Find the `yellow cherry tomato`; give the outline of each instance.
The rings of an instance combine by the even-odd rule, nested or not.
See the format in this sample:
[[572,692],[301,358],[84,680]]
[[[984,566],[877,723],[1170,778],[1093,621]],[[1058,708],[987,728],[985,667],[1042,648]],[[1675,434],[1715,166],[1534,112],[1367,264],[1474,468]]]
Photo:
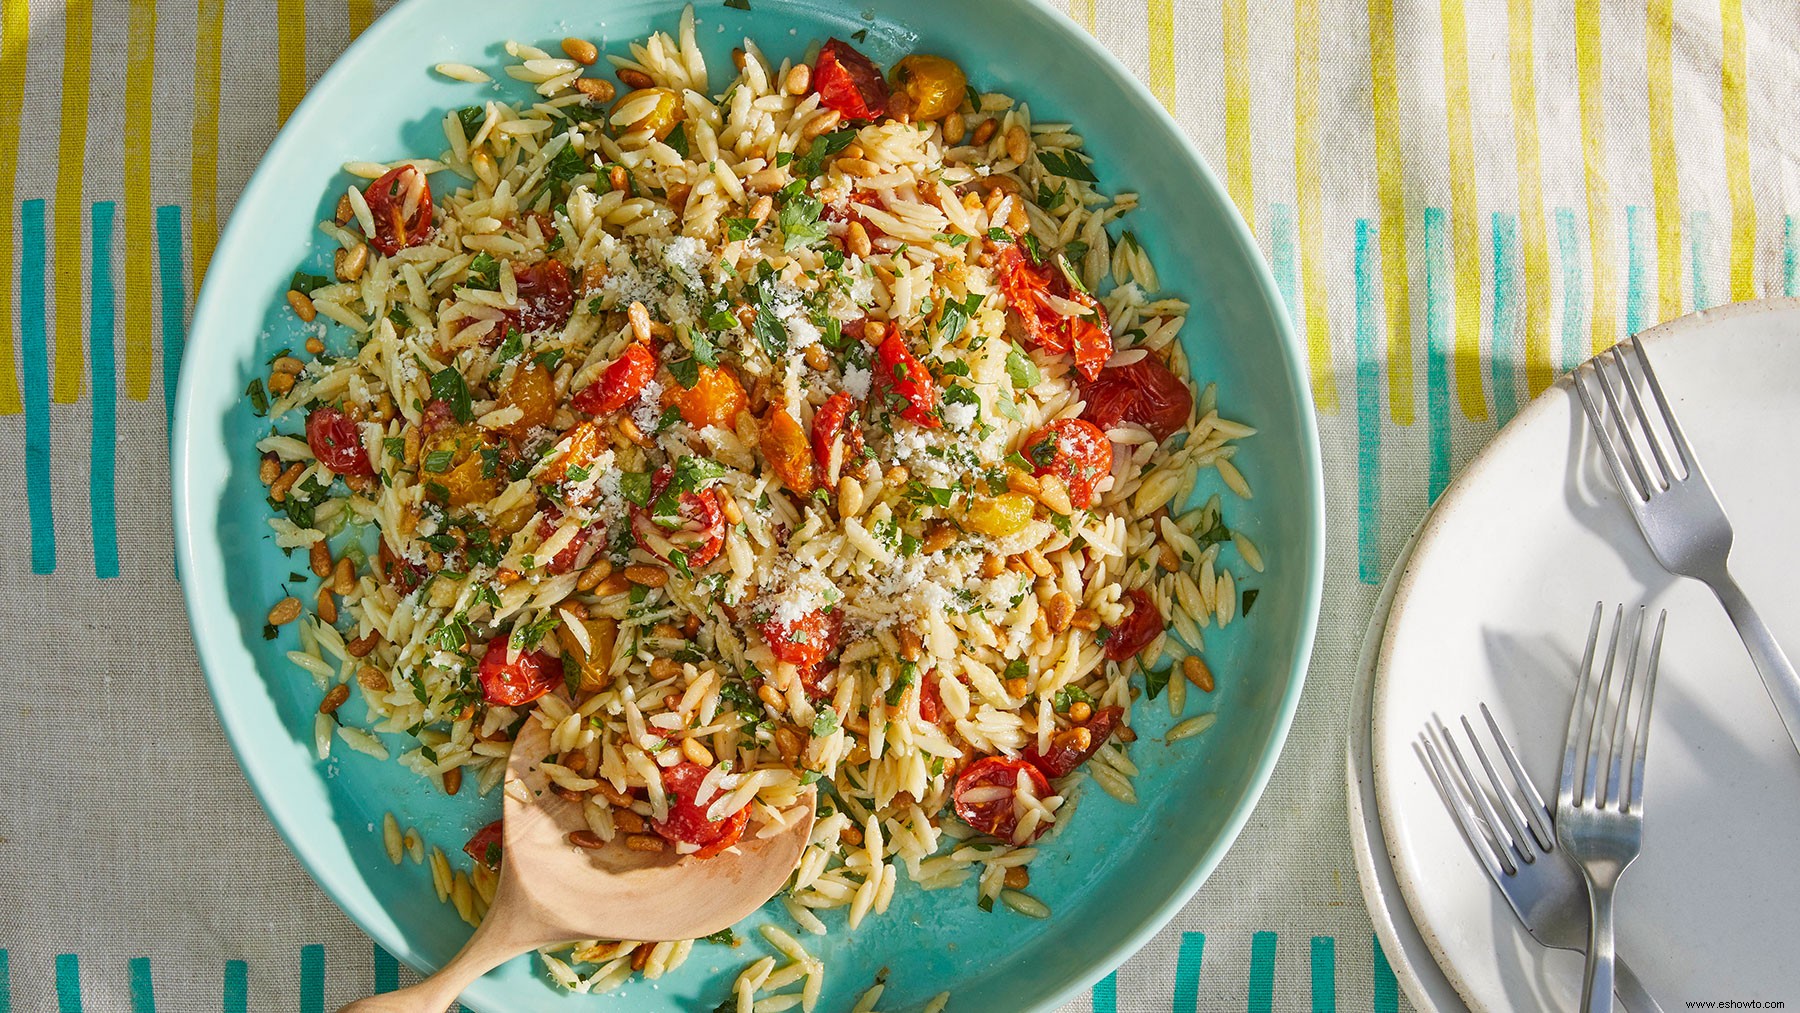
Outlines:
[[647,93],[654,93],[657,97],[654,103],[649,106],[649,111],[630,122],[626,128],[629,133],[647,129],[652,131],[658,140],[665,139],[679,121],[683,118],[684,112],[679,96],[675,91],[665,88],[647,88],[628,92],[614,107],[614,112],[630,103],[640,102]]
[[969,529],[995,538],[1004,538],[1016,534],[1027,526],[1033,517],[1034,501],[1029,495],[1018,492],[1008,492],[996,497],[981,497],[971,506],[964,517],[964,526]]
[[912,118],[917,122],[940,119],[956,109],[963,102],[967,89],[967,77],[957,64],[945,58],[927,54],[911,54],[897,62],[890,73],[895,86],[906,93],[913,102]]

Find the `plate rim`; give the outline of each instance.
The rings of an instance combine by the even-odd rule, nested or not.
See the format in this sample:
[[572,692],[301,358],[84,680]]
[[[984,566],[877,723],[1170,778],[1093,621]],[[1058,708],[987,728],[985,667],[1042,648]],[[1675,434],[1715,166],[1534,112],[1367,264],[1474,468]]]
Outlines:
[[[1419,574],[1410,565],[1397,585],[1374,672],[1371,702],[1371,757],[1380,826],[1402,900],[1435,961],[1469,1009],[1482,1013],[1494,1008],[1475,995],[1462,974],[1452,964],[1438,932],[1418,918],[1415,898],[1423,885],[1413,882],[1398,862],[1392,844],[1396,830],[1391,814],[1394,808],[1383,789],[1384,750],[1372,746],[1391,732],[1373,720],[1389,687],[1387,678],[1393,647],[1385,632],[1403,611]],[[1442,535],[1446,520],[1469,495],[1469,479],[1488,466],[1538,417],[1549,411],[1552,397],[1573,398],[1573,369],[1558,376],[1554,382],[1528,404],[1479,451],[1449,485],[1422,522],[1410,559],[1429,549]],[[1779,296],[1700,309],[1650,327],[1633,337],[1651,347],[1675,340],[1685,340],[1686,335],[1716,322],[1769,313],[1800,311],[1800,297]]]
[[[1064,987],[1030,1009],[1040,1012],[1056,1009],[1118,967],[1160,931],[1203,885],[1234,845],[1264,793],[1290,733],[1310,666],[1322,604],[1325,553],[1325,490],[1316,409],[1304,364],[1306,355],[1265,257],[1214,171],[1171,114],[1119,59],[1047,0],[999,0],[1036,15],[1088,56],[1095,77],[1121,89],[1175,145],[1176,151],[1196,169],[1207,196],[1227,212],[1228,238],[1242,251],[1280,346],[1297,445],[1281,449],[1294,455],[1301,482],[1309,494],[1304,505],[1302,564],[1293,568],[1301,602],[1287,681],[1262,752],[1221,830],[1181,880],[1181,885]],[[190,470],[195,448],[193,429],[201,370],[185,369],[180,378],[174,410],[170,472],[175,565],[198,658],[217,720],[259,805],[301,867],[357,928],[416,971],[434,968],[380,904],[355,895],[363,889],[318,855],[272,800],[275,769],[234,727],[225,672],[208,661],[210,639],[229,635],[222,620],[207,611],[214,602],[195,578],[198,547],[217,538],[206,532],[197,541]],[[401,0],[354,39],[321,75],[271,141],[245,183],[215,247],[215,257],[242,244],[251,220],[237,212],[266,200],[271,164],[323,105],[325,92],[429,5],[429,0]],[[201,284],[187,330],[187,354],[209,351],[228,311],[219,284]],[[474,1008],[494,1009],[494,997],[482,995],[479,980],[463,1000]],[[679,14],[685,0],[662,0],[666,16]]]

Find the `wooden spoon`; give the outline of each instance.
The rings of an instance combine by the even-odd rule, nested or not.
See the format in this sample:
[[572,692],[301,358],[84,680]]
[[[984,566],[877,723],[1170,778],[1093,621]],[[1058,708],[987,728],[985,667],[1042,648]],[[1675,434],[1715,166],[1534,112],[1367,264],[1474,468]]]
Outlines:
[[[348,1004],[339,1013],[441,1013],[472,981],[515,956],[546,946],[580,939],[683,940],[706,936],[731,926],[759,908],[786,883],[808,841],[815,818],[815,794],[809,787],[800,800],[806,811],[790,829],[768,838],[754,838],[754,824],[735,849],[701,861],[677,855],[672,847],[659,852],[631,851],[618,839],[601,850],[586,850],[568,843],[568,832],[587,829],[579,806],[548,790],[549,779],[536,765],[549,754],[549,732],[536,720],[525,721],[509,757],[503,803],[504,839],[497,889],[491,908],[464,947],[438,971],[414,986]],[[510,783],[523,782],[525,793]]]

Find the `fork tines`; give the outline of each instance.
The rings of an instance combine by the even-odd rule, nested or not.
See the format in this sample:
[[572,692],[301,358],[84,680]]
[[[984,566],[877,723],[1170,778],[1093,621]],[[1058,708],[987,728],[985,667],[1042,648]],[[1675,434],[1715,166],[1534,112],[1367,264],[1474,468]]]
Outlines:
[[[1687,478],[1694,469],[1692,452],[1647,357],[1635,337],[1625,339],[1575,371],[1572,381],[1619,487],[1643,501]],[[1660,438],[1638,391],[1629,360],[1635,360],[1636,369],[1645,379],[1666,426],[1666,435]],[[1645,444],[1658,472],[1651,476],[1640,442]],[[1672,463],[1664,448],[1665,438],[1673,449],[1676,461]],[[1607,438],[1609,418],[1617,434],[1616,440]],[[1621,401],[1630,403],[1631,417],[1622,408]],[[1622,386],[1623,395],[1615,391],[1615,384]],[[1636,433],[1629,420],[1636,417]]]
[[[1596,603],[1567,732],[1558,801],[1559,807],[1615,808],[1627,814],[1639,812],[1653,698],[1667,611],[1659,614],[1641,679],[1639,661],[1647,619],[1647,608],[1640,606],[1623,675],[1615,694],[1613,679],[1620,638],[1626,624],[1623,605],[1617,606],[1599,678],[1593,672],[1604,607]],[[1605,785],[1598,780],[1604,770]]]
[[1479,708],[1505,765],[1505,776],[1495,766],[1466,715],[1459,721],[1485,775],[1485,783],[1474,776],[1452,732],[1437,721],[1428,726],[1421,740],[1428,768],[1443,797],[1476,854],[1495,878],[1517,874],[1521,863],[1530,864],[1556,847],[1546,806],[1520,764],[1513,747],[1501,731],[1484,703]]

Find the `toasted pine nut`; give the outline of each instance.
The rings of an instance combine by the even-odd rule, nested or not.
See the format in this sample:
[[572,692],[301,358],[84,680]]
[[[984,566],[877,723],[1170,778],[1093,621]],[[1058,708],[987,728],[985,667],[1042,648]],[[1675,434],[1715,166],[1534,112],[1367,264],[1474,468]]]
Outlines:
[[651,442],[642,432],[630,416],[621,415],[617,423],[619,432],[630,442],[639,446],[646,447],[650,446]]
[[334,272],[340,281],[349,282],[359,280],[367,265],[370,253],[366,244],[359,243],[347,249],[341,248],[334,253]]
[[277,395],[284,395],[291,391],[295,384],[295,374],[283,372],[273,372],[269,378],[268,385],[270,392]]
[[287,301],[297,316],[304,322],[311,322],[317,317],[317,312],[309,296],[297,290],[290,290],[287,294]]
[[635,339],[640,342],[648,343],[651,339],[650,327],[651,323],[647,309],[641,301],[633,301],[628,308],[628,316]]
[[945,117],[942,127],[944,139],[950,145],[959,145],[967,134],[966,122],[960,111],[953,111]]
[[623,166],[615,165],[608,168],[608,181],[612,190],[627,190],[630,181],[628,172]]
[[750,208],[750,215],[757,228],[765,223],[772,212],[772,198],[765,194],[757,198]]
[[742,47],[734,47],[731,51],[731,58],[734,68],[741,72],[744,70],[747,62],[747,55]]
[[1028,151],[1027,144],[1028,140],[1024,130],[1021,126],[1014,124],[1007,129],[1005,136],[1005,147],[1008,158],[1017,164],[1024,164]]
[[330,714],[334,712],[348,699],[349,689],[347,684],[337,684],[331,688],[318,706],[318,713],[325,714]]
[[1165,571],[1174,572],[1180,570],[1180,556],[1167,542],[1159,542],[1159,564]]
[[571,845],[587,850],[598,850],[605,847],[605,842],[590,830],[577,830],[569,833],[566,838]]
[[1046,603],[1044,612],[1047,624],[1053,633],[1059,633],[1068,628],[1072,620],[1075,609],[1073,599],[1068,593],[1059,591]]
[[1006,888],[1014,890],[1021,890],[1029,886],[1030,879],[1028,869],[1024,866],[1013,866],[1006,869],[1003,879]]
[[687,738],[682,740],[681,747],[681,752],[686,759],[697,764],[710,767],[714,761],[712,753],[696,739]]
[[743,522],[744,516],[741,509],[729,491],[722,486],[716,486],[714,492],[714,497],[722,513],[729,524],[735,525]]
[[822,345],[814,344],[806,347],[804,354],[804,360],[811,369],[822,372],[829,369],[832,364],[831,356]]
[[643,833],[646,828],[646,823],[640,815],[630,809],[631,800],[627,797],[621,802],[613,803],[618,807],[614,813],[614,822],[617,829],[626,833]]
[[840,832],[839,837],[840,842],[853,846],[862,844],[864,839],[861,830],[853,824],[845,826]]
[[580,804],[584,799],[583,795],[561,786],[553,783],[550,787],[550,791],[555,795],[565,801]]
[[1034,575],[1040,578],[1046,578],[1052,576],[1054,571],[1048,562],[1036,548],[1026,550],[1022,555],[1026,565]]
[[272,607],[267,616],[268,623],[277,626],[283,625],[298,618],[302,610],[302,604],[299,598],[290,595],[282,599]]
[[269,497],[276,502],[284,502],[288,492],[297,481],[305,469],[304,465],[296,462],[288,466],[270,487]]
[[1022,677],[1015,677],[1004,681],[1004,687],[1008,695],[1015,698],[1023,698],[1028,691],[1028,681]]
[[947,548],[956,540],[957,530],[954,524],[940,521],[929,528],[925,534],[921,547],[925,553],[937,553]]
[[634,802],[631,796],[614,788],[610,782],[602,780],[594,790],[611,805],[615,807],[627,808]]
[[[660,852],[665,850],[665,842],[661,837],[645,834],[630,834],[625,839],[628,850],[644,852]],[[643,952],[648,953],[647,947]]]
[[836,110],[826,110],[808,120],[806,125],[802,128],[801,137],[810,141],[825,133],[835,130],[841,122],[841,114]]
[[326,541],[322,540],[313,543],[309,548],[309,563],[314,574],[321,577],[325,577],[331,574],[333,565],[329,547]]
[[766,705],[777,712],[784,710],[785,702],[780,693],[766,683],[758,687],[757,692],[758,698]]
[[324,352],[325,346],[323,342],[315,336],[307,338],[303,346],[308,353],[316,356]]
[[607,597],[625,592],[630,586],[632,582],[625,573],[613,573],[600,581],[592,591],[597,597]]
[[444,791],[449,795],[456,795],[459,791],[463,780],[462,767],[456,767],[444,772],[442,778]]
[[901,486],[910,478],[910,473],[906,467],[901,465],[895,465],[887,471],[883,477],[885,483],[890,486]]
[[265,486],[272,484],[282,473],[280,461],[273,453],[263,455],[259,467],[259,478]]
[[1011,469],[1008,474],[1007,479],[1009,491],[1023,493],[1035,497],[1039,494],[1041,487],[1038,477],[1016,469]]
[[1070,706],[1069,717],[1076,722],[1086,722],[1092,715],[1092,706],[1084,701],[1077,701]]
[[806,93],[811,82],[811,74],[810,67],[804,63],[799,63],[792,67],[786,76],[784,83],[784,88],[789,95],[800,96]]
[[922,641],[920,635],[910,627],[901,627],[899,634],[900,648],[899,653],[903,661],[910,662],[918,662],[922,656]]
[[792,726],[784,724],[777,727],[773,734],[778,753],[782,756],[785,762],[793,763],[804,749],[804,743],[798,731]]
[[332,590],[339,595],[346,595],[351,593],[356,587],[354,565],[350,557],[346,556],[339,559],[334,569],[332,581]]
[[625,568],[624,575],[627,580],[633,583],[652,588],[660,588],[666,585],[668,579],[667,572],[660,567],[645,565],[633,565]]
[[998,128],[998,121],[992,118],[985,118],[976,127],[972,138],[975,145],[985,145],[991,140]]
[[851,253],[860,258],[866,258],[872,253],[872,244],[869,236],[865,228],[860,221],[851,220],[847,227],[845,236],[846,245]]
[[781,189],[790,180],[785,167],[769,167],[753,173],[745,180],[745,184],[753,191],[762,194],[772,193]]
[[1038,477],[1039,486],[1038,499],[1047,507],[1058,514],[1065,516],[1072,514],[1074,509],[1068,487],[1060,477],[1050,472]]
[[347,224],[354,215],[354,210],[346,194],[339,197],[334,212],[334,219],[339,225]]
[[1138,737],[1136,732],[1127,725],[1120,725],[1111,733],[1120,741],[1126,743],[1134,742]]
[[601,581],[612,573],[612,565],[610,561],[604,558],[598,558],[582,572],[576,586],[577,591],[584,592],[592,591]]
[[338,619],[338,608],[329,585],[321,585],[317,591],[316,604],[316,611],[321,621],[333,625]]
[[379,669],[373,665],[364,663],[358,666],[356,677],[359,684],[372,692],[385,692],[391,688],[387,676]]
[[564,53],[572,59],[585,66],[591,66],[598,60],[598,51],[596,46],[587,40],[575,37],[569,37],[562,40],[561,47]]
[[1210,669],[1200,657],[1191,655],[1183,660],[1182,667],[1183,676],[1204,692],[1212,692],[1216,686]]
[[615,74],[621,83],[632,89],[640,89],[652,87],[654,83],[653,79],[644,71],[632,68],[619,68]]
[[672,659],[659,657],[651,660],[648,667],[648,671],[652,678],[659,680],[669,679],[681,673],[681,664]]
[[1005,558],[995,553],[990,552],[985,555],[979,572],[983,579],[992,579],[1006,570]]
[[865,323],[863,338],[866,344],[878,345],[885,339],[887,328],[886,321],[870,320]]
[[611,100],[616,95],[616,88],[611,82],[596,78],[579,77],[574,80],[574,86],[578,92],[591,102],[596,103],[603,103]]
[[1093,609],[1084,608],[1077,611],[1072,618],[1071,624],[1074,628],[1090,632],[1098,629],[1101,625],[1098,612]]

